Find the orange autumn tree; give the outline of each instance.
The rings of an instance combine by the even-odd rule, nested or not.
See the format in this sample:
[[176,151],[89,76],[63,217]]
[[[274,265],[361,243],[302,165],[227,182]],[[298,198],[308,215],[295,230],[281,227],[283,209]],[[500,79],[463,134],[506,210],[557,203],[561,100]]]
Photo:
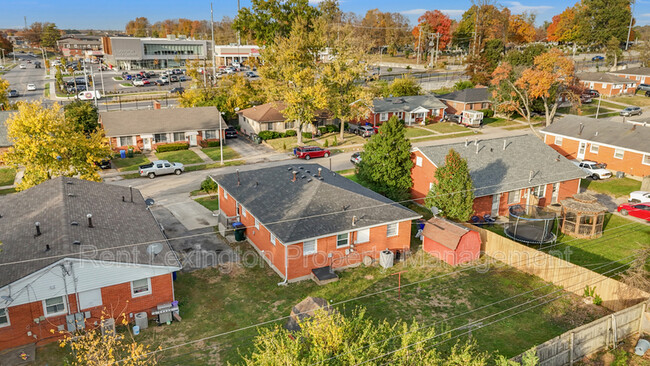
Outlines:
[[510,31],[508,35],[508,40],[516,44],[523,44],[533,42],[535,39],[536,34],[536,30],[534,26],[535,17],[534,15],[519,14],[515,15],[511,15],[509,18],[509,27]]
[[579,40],[582,31],[583,23],[579,21],[579,13],[583,7],[582,5],[578,3],[572,7],[568,7],[560,14],[553,17],[552,22],[547,29],[547,40],[554,42],[574,42]]
[[[412,32],[415,42],[416,50],[421,47],[428,42],[427,33],[436,33],[440,34],[438,49],[440,50],[444,50],[451,40],[451,28],[452,22],[449,17],[438,10],[426,11],[423,15],[418,18],[418,25],[413,28]],[[422,38],[420,38],[420,34],[422,31]]]

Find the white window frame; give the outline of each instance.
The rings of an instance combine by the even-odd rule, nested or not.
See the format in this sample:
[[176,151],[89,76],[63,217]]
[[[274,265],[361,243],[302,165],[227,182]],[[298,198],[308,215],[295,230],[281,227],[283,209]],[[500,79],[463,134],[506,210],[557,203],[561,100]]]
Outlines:
[[430,182],[429,187],[429,191],[433,188],[434,184],[433,182]]
[[[186,141],[187,139],[187,135],[186,137],[185,132],[173,132],[172,135],[172,142]],[[177,134],[181,134],[182,136],[182,138],[181,139],[177,139],[176,136]]]
[[[336,239],[336,248],[342,248],[346,247],[350,245],[350,237],[349,233],[344,233],[342,234],[337,234]],[[346,244],[342,245],[339,245],[339,236],[341,236],[344,235],[346,236]]]
[[554,144],[558,146],[562,146],[563,141],[563,137],[559,136],[555,136]]
[[[166,133],[160,133],[158,134],[154,134],[154,142],[157,143],[165,143],[169,142],[169,141],[168,137]],[[157,136],[159,137],[163,137],[164,135],[164,139],[158,139]]]
[[4,312],[4,315],[0,315],[0,318],[6,318],[6,322],[2,323],[0,323],[0,328],[5,327],[7,327],[11,325],[8,309],[6,308],[0,308],[0,312]]
[[260,224],[258,219],[256,217],[254,220],[254,224],[255,228],[259,230],[260,228]]
[[228,194],[226,190],[223,190],[224,194],[224,199],[228,199]]
[[[217,137],[217,135],[216,130],[205,130],[204,133],[206,139],[216,139]],[[212,137],[208,135],[211,134],[212,134]]]
[[[366,243],[370,242],[370,229],[368,228],[366,229],[362,229],[357,231],[356,235],[356,239],[355,244],[359,244]],[[362,235],[366,237],[367,238],[363,241],[360,241],[360,237],[362,237]],[[361,234],[362,232],[368,234]]]
[[[133,146],[135,145],[134,141],[134,137],[132,136],[121,136],[117,139],[119,139],[120,146]],[[122,144],[122,139],[129,139],[130,141],[130,143],[128,144]]]
[[274,234],[272,233],[270,233],[270,240],[271,244],[275,246],[276,244],[276,238]]
[[599,147],[600,145],[591,143],[593,144],[590,145],[590,153],[598,154],[599,152]]
[[642,159],[642,164],[645,165],[650,165],[650,154],[643,154]]
[[[394,237],[399,235],[399,223],[391,223],[386,225],[387,232],[386,236],[389,237]],[[394,234],[390,235],[390,230],[391,226],[394,226]]]
[[386,112],[382,112],[384,113],[380,113],[379,117],[379,121],[382,122],[387,121],[388,119],[388,113]]
[[421,167],[422,167],[423,160],[422,157],[418,156],[416,156],[416,166]]
[[[615,149],[613,157],[616,159],[624,159],[624,152],[626,152],[622,149],[616,148]],[[621,157],[617,156],[620,152],[620,156]]]
[[[317,247],[317,239],[310,239],[312,240],[307,240],[303,242],[303,256],[305,256],[315,254],[318,252]],[[313,249],[309,251],[306,250],[307,246],[312,246],[313,243]]]
[[[144,278],[146,279],[141,279],[133,281],[130,282],[132,298],[144,296],[149,295],[152,293],[151,283],[151,279],[149,278]],[[134,293],[134,282],[136,281],[140,281],[142,280],[147,280],[147,284],[148,288],[147,291],[136,293]]]
[[532,194],[538,198],[544,198],[545,196],[546,189],[546,185],[541,185],[533,187],[532,192]]
[[[66,301],[65,296],[61,295],[63,296],[58,296],[43,300],[42,302],[43,306],[43,312],[45,317],[51,317],[61,315],[66,313],[67,311],[67,305]],[[57,312],[53,313],[48,313],[47,308],[47,300],[57,299],[55,298],[59,298],[62,300],[63,308],[63,309]]]
[[[516,190],[508,192],[508,204],[516,204],[521,202],[521,190]],[[516,197],[516,200],[512,198]]]

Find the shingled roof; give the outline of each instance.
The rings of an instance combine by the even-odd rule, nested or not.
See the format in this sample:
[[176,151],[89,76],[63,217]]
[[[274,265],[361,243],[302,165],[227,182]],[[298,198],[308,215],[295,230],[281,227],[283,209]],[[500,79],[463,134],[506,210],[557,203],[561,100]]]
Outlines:
[[100,112],[100,121],[108,137],[163,133],[208,130],[219,129],[221,119],[221,127],[224,129],[228,127],[222,119],[221,113],[214,107],[195,107],[193,108],[174,108],[143,110],[114,111],[104,112]]
[[9,141],[7,128],[6,123],[6,121],[9,117],[12,112],[10,111],[0,111],[0,147],[7,147],[12,145],[10,141]]
[[648,67],[633,67],[635,68],[631,68],[610,72],[611,74],[626,75],[635,75],[646,76],[650,76],[650,68]]
[[470,88],[466,89],[460,90],[446,94],[438,96],[438,99],[444,100],[455,101],[465,103],[472,103],[487,102],[489,101],[488,88]]
[[437,167],[444,165],[444,160],[450,149],[454,149],[466,160],[475,189],[475,197],[486,196],[509,191],[580,178],[584,178],[587,174],[538,138],[532,135],[521,135],[512,137],[478,140],[456,143],[418,147],[414,150],[419,151]]
[[242,110],[237,113],[245,117],[255,121],[264,123],[273,122],[282,122],[286,119],[281,111],[285,109],[286,105],[282,102],[271,102],[267,103]]
[[[395,222],[420,218],[418,214],[387,198],[317,164],[289,164],[273,167],[239,172],[239,177],[234,173],[212,176],[215,181],[285,245],[301,242],[306,239]],[[294,169],[297,173],[297,180],[292,182]],[[321,180],[318,176],[319,167],[321,170]],[[353,216],[356,220],[353,226]]]
[[433,240],[452,250],[456,250],[460,241],[463,236],[470,231],[468,228],[442,218],[434,217],[426,222],[422,233],[424,236]]
[[[180,268],[180,264],[173,253],[157,222],[149,211],[140,192],[133,188],[133,202],[130,202],[130,188],[64,177],[58,177],[21,192],[0,197],[0,239],[2,243],[0,255],[0,288],[64,258],[81,257],[85,259],[154,265]],[[148,244],[129,246],[136,243],[162,243],[162,253],[152,256],[147,253]],[[39,222],[41,235],[36,236],[35,222]],[[92,227],[88,227],[87,214],[92,214]]]
[[567,115],[542,130],[542,133],[546,133],[563,136],[586,141],[614,146],[646,153],[650,153],[650,126],[636,125],[637,124],[619,122],[609,119],[595,119],[583,116]]
[[426,109],[445,109],[446,105],[433,95],[428,95],[406,96],[386,98],[377,98],[373,100],[373,109],[374,113],[397,112],[409,112],[413,111],[419,107],[422,107]]
[[623,84],[629,84],[636,83],[636,81],[626,78],[606,73],[592,72],[586,72],[584,73],[580,73],[576,75],[580,81],[597,82],[606,83]]

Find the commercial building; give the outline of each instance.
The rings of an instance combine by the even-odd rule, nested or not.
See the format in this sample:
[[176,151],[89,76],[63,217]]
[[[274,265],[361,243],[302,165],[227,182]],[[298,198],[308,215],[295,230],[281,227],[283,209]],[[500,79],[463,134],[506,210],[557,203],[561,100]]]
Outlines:
[[232,62],[245,62],[251,58],[257,58],[260,54],[260,47],[255,45],[234,45],[215,45],[215,56],[217,65],[221,65],[226,66],[232,64]]
[[94,59],[103,57],[102,46],[102,37],[98,36],[74,35],[69,37],[63,38],[57,41],[57,47],[63,55],[68,58],[72,57],[77,58]]
[[190,61],[208,60],[208,41],[202,40],[196,40],[179,37],[170,36],[166,38],[145,38],[123,37],[103,37],[102,42],[106,61],[111,67],[125,70],[158,69],[177,67],[183,67]]

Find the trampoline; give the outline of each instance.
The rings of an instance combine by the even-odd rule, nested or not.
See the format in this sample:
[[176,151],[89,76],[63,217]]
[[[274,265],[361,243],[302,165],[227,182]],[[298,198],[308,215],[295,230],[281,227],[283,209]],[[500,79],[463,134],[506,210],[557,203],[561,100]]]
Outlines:
[[526,205],[514,205],[509,208],[509,221],[505,226],[504,233],[511,239],[527,244],[542,244],[556,241],[557,236],[552,231],[557,217],[555,212],[538,206]]

